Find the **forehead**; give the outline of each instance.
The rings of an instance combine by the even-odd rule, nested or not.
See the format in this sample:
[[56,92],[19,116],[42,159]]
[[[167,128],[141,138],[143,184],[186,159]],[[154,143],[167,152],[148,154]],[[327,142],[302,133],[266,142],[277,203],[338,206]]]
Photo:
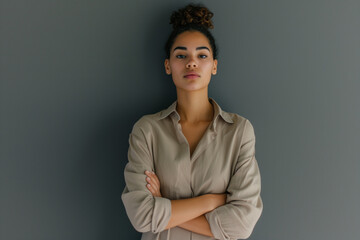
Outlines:
[[188,48],[195,48],[201,46],[207,46],[210,50],[210,46],[209,41],[205,35],[200,32],[196,31],[187,31],[182,33],[177,36],[172,47],[172,49],[173,49],[178,46],[183,46]]

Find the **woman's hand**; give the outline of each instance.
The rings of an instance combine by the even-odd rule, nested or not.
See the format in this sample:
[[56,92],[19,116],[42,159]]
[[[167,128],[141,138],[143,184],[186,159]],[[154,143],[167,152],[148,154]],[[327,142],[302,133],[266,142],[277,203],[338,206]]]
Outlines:
[[162,197],[160,190],[160,182],[158,178],[154,172],[146,171],[145,171],[147,184],[147,187],[154,197]]

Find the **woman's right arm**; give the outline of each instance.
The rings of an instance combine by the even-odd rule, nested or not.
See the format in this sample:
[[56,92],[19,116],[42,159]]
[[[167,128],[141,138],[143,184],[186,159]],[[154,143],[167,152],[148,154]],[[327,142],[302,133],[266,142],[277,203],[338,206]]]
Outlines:
[[196,218],[206,213],[211,211],[216,208],[225,204],[226,200],[226,194],[206,194],[204,195],[187,199],[175,200],[171,200],[171,216],[169,221],[165,229],[168,229],[179,225]]
[[122,193],[121,198],[125,208],[128,217],[133,227],[139,232],[150,232],[157,233],[163,231],[169,222],[171,214],[171,203],[169,199],[158,197],[153,197],[149,190],[146,187],[145,181],[146,175],[144,174],[145,170],[149,170],[154,169],[153,157],[150,147],[151,135],[149,123],[147,119],[143,117],[138,120],[134,125],[132,131],[129,136],[128,162],[125,167],[124,172],[125,183],[126,185]]
[[[205,217],[204,213],[209,212],[220,206],[224,205],[226,202],[226,194],[204,194],[206,195],[198,196],[193,198],[177,200],[171,200],[171,216],[166,229],[178,226],[187,230],[191,231],[208,236],[213,237],[210,227],[209,223]],[[154,197],[162,197],[161,190],[161,184],[157,176],[154,172],[149,171],[145,171],[147,184],[148,182],[147,187]]]

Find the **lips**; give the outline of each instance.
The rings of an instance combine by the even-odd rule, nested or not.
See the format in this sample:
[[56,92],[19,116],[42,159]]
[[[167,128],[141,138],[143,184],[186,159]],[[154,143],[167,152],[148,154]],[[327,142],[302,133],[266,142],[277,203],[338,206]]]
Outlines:
[[188,73],[183,77],[188,78],[196,78],[201,76],[195,72],[191,72],[189,73]]

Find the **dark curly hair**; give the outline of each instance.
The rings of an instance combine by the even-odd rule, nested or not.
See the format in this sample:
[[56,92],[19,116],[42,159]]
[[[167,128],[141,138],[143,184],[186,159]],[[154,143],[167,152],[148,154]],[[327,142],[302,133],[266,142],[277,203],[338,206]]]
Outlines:
[[200,4],[196,5],[190,4],[182,8],[173,12],[170,18],[170,22],[173,26],[173,29],[165,45],[166,58],[169,59],[170,55],[171,48],[177,36],[182,33],[186,31],[198,31],[205,35],[209,41],[213,54],[213,59],[217,59],[217,52],[218,52],[214,37],[212,35],[208,29],[212,29],[214,28],[213,24],[211,20],[214,14],[207,8],[203,5]]

